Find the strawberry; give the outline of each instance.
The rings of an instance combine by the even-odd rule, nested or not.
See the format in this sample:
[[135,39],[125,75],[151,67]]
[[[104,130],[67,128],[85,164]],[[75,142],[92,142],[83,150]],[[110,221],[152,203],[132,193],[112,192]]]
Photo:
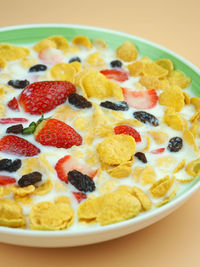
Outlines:
[[20,105],[24,108],[25,111],[31,114],[41,115],[42,114],[50,111],[56,107],[57,106],[64,103],[70,94],[75,92],[76,90],[75,86],[71,83],[67,81],[42,81],[40,82],[36,82],[26,86],[19,96],[19,101]]
[[71,155],[67,155],[57,161],[55,168],[57,173],[57,175],[59,179],[68,183],[68,172],[75,170],[79,171],[91,177],[92,178],[96,175],[97,171],[95,170],[91,170],[88,166],[81,164],[78,160],[74,159]]
[[66,149],[71,147],[74,145],[78,146],[82,144],[82,138],[72,127],[61,121],[56,119],[47,119],[40,123],[38,128],[36,128],[35,135],[35,140],[42,144],[42,145],[49,146],[54,146],[60,148],[66,148]]
[[141,142],[141,137],[139,133],[133,128],[129,126],[125,125],[118,125],[120,126],[116,126],[114,129],[115,134],[124,134],[132,136],[135,140],[137,142]]
[[79,192],[72,192],[72,193],[76,199],[79,204],[82,200],[87,198],[87,195],[85,193]]
[[24,123],[28,122],[28,120],[24,118],[1,118],[0,120],[0,124],[13,124],[20,123]]
[[151,153],[154,154],[160,154],[164,152],[165,150],[165,148],[157,148],[159,149],[152,150]]
[[7,105],[11,110],[20,111],[17,99],[15,98],[17,97],[12,97],[14,98],[10,100]]
[[0,151],[3,152],[10,154],[21,156],[31,157],[36,155],[40,153],[40,149],[37,148],[37,147],[26,140],[20,137],[13,135],[7,135],[0,139]]
[[64,57],[61,51],[57,49],[51,48],[45,48],[47,49],[43,49],[39,54],[39,57],[42,61],[43,63],[51,65],[63,62],[64,61]]
[[154,89],[150,90],[131,91],[125,88],[122,88],[125,100],[128,104],[130,106],[137,109],[150,109],[156,106],[158,99],[158,97],[156,92]]
[[0,175],[0,185],[2,186],[15,183],[16,181],[16,179],[12,177],[8,176],[4,176]]
[[111,69],[107,69],[105,70],[101,70],[100,72],[106,76],[106,78],[115,80],[121,82],[128,80],[129,78],[128,72],[127,72],[123,70]]

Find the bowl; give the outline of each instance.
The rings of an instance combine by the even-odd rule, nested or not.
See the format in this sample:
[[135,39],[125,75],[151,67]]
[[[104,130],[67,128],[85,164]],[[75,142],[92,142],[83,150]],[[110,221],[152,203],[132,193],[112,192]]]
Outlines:
[[[200,185],[198,176],[195,180],[185,186],[172,201],[165,205],[156,209],[153,209],[138,216],[132,219],[111,225],[103,226],[88,227],[88,229],[73,229],[73,231],[64,230],[60,231],[44,231],[19,229],[15,229],[4,227],[0,227],[0,242],[11,244],[36,247],[70,247],[96,243],[116,238],[135,232],[158,221],[168,215],[179,207],[190,197],[197,191]],[[77,25],[55,24],[38,24],[34,25],[27,25],[6,27],[0,29],[0,42],[4,43],[8,42],[14,44],[28,44],[36,42],[46,37],[53,35],[63,35],[70,41],[75,35],[85,35],[91,39],[103,38],[111,48],[115,49],[124,41],[129,40],[135,43],[141,56],[147,55],[154,60],[161,58],[167,58],[173,61],[175,67],[184,72],[189,77],[192,79],[191,90],[193,94],[200,97],[200,70],[195,66],[182,57],[171,51],[159,45],[135,36],[111,30],[93,27]]]

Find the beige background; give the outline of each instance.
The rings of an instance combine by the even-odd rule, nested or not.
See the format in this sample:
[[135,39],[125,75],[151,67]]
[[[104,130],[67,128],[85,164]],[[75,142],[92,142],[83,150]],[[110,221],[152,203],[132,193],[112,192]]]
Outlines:
[[[79,24],[103,27],[134,34],[165,46],[186,58],[199,67],[200,67],[200,36],[199,32],[200,24],[200,15],[199,17],[200,4],[199,0],[170,0],[166,1],[156,0],[98,0],[100,1],[92,0],[48,0],[18,0],[16,1],[0,0],[0,27],[12,25],[35,23],[66,23]],[[74,248],[46,249],[29,248],[0,244],[0,267],[7,267],[14,266],[19,267],[46,266],[50,267],[54,266],[58,267],[65,266],[86,266],[90,267],[97,266],[107,266],[166,267],[170,266],[175,267],[196,267],[200,266],[199,260],[200,234],[199,228],[200,220],[199,206],[200,198],[199,190],[185,205],[175,212],[159,222],[149,227],[138,232],[116,240],[94,245]]]

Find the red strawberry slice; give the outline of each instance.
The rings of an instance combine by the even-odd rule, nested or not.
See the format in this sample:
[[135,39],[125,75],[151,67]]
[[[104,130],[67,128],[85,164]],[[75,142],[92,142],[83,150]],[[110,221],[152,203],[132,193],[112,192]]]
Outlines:
[[21,156],[31,157],[36,155],[40,153],[40,149],[37,148],[37,147],[26,140],[20,137],[13,135],[7,135],[0,139],[0,151],[3,152],[10,154]]
[[133,128],[129,126],[125,125],[118,125],[120,126],[116,126],[114,129],[115,134],[124,134],[132,136],[135,140],[137,142],[141,142],[141,137],[139,133]]
[[24,88],[19,97],[19,102],[25,111],[31,114],[35,114],[40,115],[50,111],[56,107],[57,106],[64,103],[70,94],[75,92],[76,90],[75,86],[71,83],[67,81],[43,81],[39,82],[36,82],[29,85]]
[[79,204],[82,200],[87,198],[87,195],[85,193],[77,192],[72,192],[72,193],[76,199]]
[[56,119],[47,119],[39,125],[39,129],[36,128],[35,136],[35,140],[42,144],[42,145],[49,146],[53,146],[59,148],[66,148],[66,149],[71,147],[74,145],[78,146],[82,144],[82,138],[72,127],[61,121]]
[[0,120],[0,124],[13,124],[20,123],[24,123],[28,122],[28,120],[24,118],[1,118]]
[[55,168],[57,173],[57,175],[59,179],[68,183],[68,172],[74,170],[80,171],[80,172],[89,176],[92,178],[96,175],[97,171],[98,170],[93,170],[86,165],[85,165],[81,163],[70,155],[67,155],[57,161]]
[[16,181],[16,179],[12,177],[8,176],[4,176],[0,175],[0,185],[2,186],[15,183]]
[[17,99],[15,98],[17,97],[13,97],[13,99],[9,101],[7,105],[8,105],[8,106],[11,110],[20,111]]
[[122,88],[125,100],[128,104],[130,106],[137,109],[150,109],[156,106],[158,99],[158,97],[156,92],[154,89],[150,90],[131,91],[125,88]]
[[107,70],[101,70],[100,72],[106,76],[106,78],[115,80],[121,82],[128,80],[129,78],[128,72],[127,72],[123,70],[109,69],[105,69]]
[[151,153],[154,154],[160,154],[164,152],[165,150],[165,148],[157,148],[159,149],[152,150]]

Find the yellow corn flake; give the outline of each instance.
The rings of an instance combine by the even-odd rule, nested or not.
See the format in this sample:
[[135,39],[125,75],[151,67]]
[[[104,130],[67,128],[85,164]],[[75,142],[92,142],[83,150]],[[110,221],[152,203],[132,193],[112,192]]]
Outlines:
[[185,141],[186,142],[193,147],[196,152],[198,151],[197,145],[196,145],[194,136],[192,132],[186,128],[185,128],[183,132],[183,138]]
[[121,87],[115,82],[108,80],[106,82],[106,87],[108,92],[111,92],[111,97],[113,97],[117,99],[118,100],[123,101],[124,99],[123,93]]
[[197,159],[192,161],[187,164],[185,169],[188,174],[193,177],[197,177],[200,172],[200,158]]
[[162,89],[161,87],[161,83],[159,79],[157,77],[153,76],[142,76],[139,81],[139,83],[148,89]]
[[74,212],[70,204],[66,203],[62,203],[54,204],[51,202],[44,201],[46,202],[40,202],[33,206],[33,207],[29,215],[30,223],[30,228],[36,230],[61,230],[66,229],[72,224],[74,216]]
[[136,77],[142,74],[143,72],[144,66],[144,62],[140,61],[136,61],[136,62],[130,64],[126,66],[128,68],[130,75]]
[[176,167],[173,172],[174,173],[176,173],[183,169],[185,165],[186,159],[183,159]]
[[38,60],[35,58],[24,58],[20,60],[20,64],[24,69],[28,69],[32,66],[38,63]]
[[42,155],[38,157],[28,158],[24,159],[22,167],[19,172],[19,175],[24,175],[32,172],[37,170],[38,171],[46,172],[48,173],[49,171],[54,172],[53,168],[52,167],[48,162],[45,157],[46,156],[42,154]]
[[154,62],[152,62],[144,64],[144,67],[143,72],[145,76],[154,76],[158,78],[163,78],[167,76],[168,74],[168,70],[160,66]]
[[84,158],[84,154],[82,150],[76,146],[73,146],[71,149],[71,153],[73,156],[74,157],[80,159],[80,158]]
[[76,129],[80,131],[88,131],[88,124],[89,122],[87,118],[83,117],[78,117],[74,119],[73,124]]
[[66,204],[70,204],[71,202],[69,197],[62,195],[64,196],[59,196],[54,199],[55,204],[60,204],[61,203]]
[[163,156],[159,158],[156,160],[156,167],[164,167],[168,168],[172,166],[172,165],[176,163],[176,159],[172,156]]
[[147,135],[143,136],[146,138],[146,147],[141,151],[143,152],[147,152],[149,149],[151,144],[151,140],[149,136]]
[[178,179],[178,178],[175,180],[182,184],[187,183],[189,183],[195,180],[197,177],[189,177],[191,178],[183,179]]
[[64,122],[68,121],[72,121],[75,118],[79,116],[80,111],[73,109],[69,106],[67,105],[62,105],[58,107],[57,107],[54,112],[52,118],[55,118]]
[[133,171],[132,178],[133,178],[135,182],[139,182],[140,178],[140,176],[142,172],[144,169],[144,167],[136,166]]
[[73,69],[74,68],[76,73],[79,73],[81,70],[82,66],[80,62],[76,61],[69,63],[72,67],[73,65]]
[[177,130],[182,131],[185,125],[184,121],[180,114],[174,111],[168,112],[170,111],[166,110],[163,118],[164,123],[165,123],[170,127],[173,129]]
[[88,165],[93,166],[94,166],[98,165],[99,161],[99,158],[97,152],[90,148],[89,147],[86,151],[86,156],[85,161]]
[[90,49],[93,47],[92,44],[88,38],[89,37],[83,36],[77,36],[72,39],[72,43],[75,45],[87,47],[85,48]]
[[143,123],[135,119],[124,119],[122,118],[119,122],[119,120],[115,123],[112,124],[115,125],[129,125],[134,127],[138,127],[143,126]]
[[40,165],[42,165],[41,170],[42,170],[48,173],[49,172],[54,173],[55,171],[51,164],[49,162],[46,157],[46,154],[44,153],[40,153],[39,155],[39,159],[42,164]]
[[2,58],[0,58],[0,69],[2,69],[6,67],[6,61]]
[[111,169],[107,170],[107,173],[111,176],[117,178],[121,178],[128,177],[132,172],[132,168],[128,166],[124,165],[120,165]]
[[97,39],[92,42],[93,46],[100,50],[102,49],[106,49],[107,47],[107,46],[106,42],[102,39]]
[[181,88],[177,86],[173,86],[165,90],[160,94],[159,99],[159,103],[168,107],[171,107],[175,109],[175,111],[179,112],[184,106],[185,105],[184,101],[184,97],[183,92]]
[[67,190],[67,188],[65,184],[59,181],[56,181],[55,184],[55,188],[56,192],[66,192]]
[[55,48],[60,50],[64,50],[62,51],[66,52],[69,46],[67,39],[62,36],[56,35],[55,36],[51,36],[47,38],[47,39],[51,41],[55,44]]
[[79,87],[83,88],[82,83],[82,79],[83,79],[85,75],[89,74],[89,73],[94,71],[93,69],[89,68],[85,69],[84,69],[79,72],[76,74],[74,84]]
[[91,197],[81,203],[78,208],[77,213],[79,220],[83,222],[95,222],[98,215],[98,213],[100,210],[100,203],[99,198],[95,197]]
[[150,199],[144,191],[140,188],[136,186],[132,187],[132,193],[140,202],[143,210],[146,210],[144,211],[151,209],[152,205],[152,203]]
[[39,53],[43,50],[49,48],[56,48],[56,43],[49,39],[45,39],[43,40],[42,40],[35,44],[33,47],[34,50]]
[[183,72],[175,70],[177,71],[172,71],[170,74],[169,78],[168,79],[171,85],[174,86],[172,85],[178,86],[183,89],[188,87],[191,81],[191,79],[186,77],[185,76]]
[[196,121],[200,120],[200,111],[198,111],[195,113],[194,114],[190,119],[190,122],[193,123],[199,123]]
[[33,193],[35,191],[35,187],[34,185],[30,185],[25,187],[21,187],[14,185],[11,187],[11,191],[16,195],[22,196],[22,197]]
[[91,54],[86,58],[85,62],[90,65],[94,67],[96,67],[100,69],[102,68],[106,68],[106,66],[107,66],[105,62],[101,56],[100,52],[95,52]]
[[185,92],[183,92],[185,105],[190,105],[190,96]]
[[137,59],[138,53],[136,46],[131,42],[129,41],[125,41],[123,44],[116,49],[116,53],[118,57],[122,60],[126,62],[129,62]]
[[167,194],[167,193],[171,187],[174,182],[174,179],[176,178],[172,177],[171,180],[169,176],[165,176],[165,177],[157,181],[153,184],[149,190],[149,191],[153,197],[158,198],[162,197]]
[[99,192],[102,193],[109,193],[114,191],[116,187],[117,183],[117,181],[115,180],[109,180],[105,182],[99,187]]
[[168,137],[168,134],[165,133],[160,131],[148,131],[148,134],[152,135],[151,136],[157,144],[163,144],[167,141]]
[[1,94],[3,94],[14,93],[15,91],[15,89],[14,89],[9,86],[5,84],[0,84]]
[[143,169],[140,174],[139,177],[139,179],[143,185],[153,184],[156,180],[156,174],[153,167],[148,164],[143,168]]
[[4,104],[0,104],[0,115],[1,119],[3,117],[5,117],[6,111],[6,106]]
[[198,111],[200,110],[200,98],[198,97],[192,97],[190,100],[190,104],[191,102],[192,106],[193,104],[197,112]]
[[11,193],[11,189],[10,186],[0,186],[0,197],[2,197],[10,194]]
[[74,44],[70,45],[69,45],[66,51],[67,54],[78,54],[76,53],[80,52],[80,47],[79,47],[76,45],[72,45]]
[[3,198],[1,199],[0,200],[0,224],[1,226],[16,227],[23,227],[25,224],[25,219],[23,215],[23,211],[21,206],[16,202],[12,200]]
[[170,196],[165,197],[161,202],[155,205],[155,207],[160,207],[168,203],[176,196],[178,188],[176,184],[175,183],[175,187],[174,188],[169,195]]
[[8,44],[0,44],[0,58],[1,58],[5,61],[12,61],[24,58],[28,56],[29,56],[30,52],[31,51],[27,48],[22,47],[18,46],[12,46]]
[[200,124],[199,123],[195,121],[194,124],[193,122],[190,128],[190,131],[194,137],[195,139],[197,136],[198,130],[200,126]]
[[19,202],[25,205],[29,205],[33,203],[33,201],[31,197],[30,196],[30,195],[21,196],[19,195],[14,195],[14,200],[17,202]]
[[70,64],[64,63],[57,63],[59,64],[55,64],[52,68],[51,66],[50,73],[51,75],[54,80],[67,81],[72,82],[73,84],[76,71],[74,67]]
[[163,68],[169,71],[167,72],[170,73],[174,70],[173,62],[171,60],[167,59],[161,59],[157,60],[154,62]]
[[130,194],[132,194],[132,190],[131,186],[125,185],[122,185],[118,186],[118,187],[116,191],[122,191],[126,192]]
[[39,186],[36,187],[33,193],[35,195],[36,195],[42,196],[47,194],[52,191],[53,186],[52,182],[50,178],[48,178],[44,183]]
[[130,160],[132,156],[133,156],[135,151],[136,145],[134,138],[128,135],[121,134],[119,135],[115,135],[108,137],[102,142],[98,144],[97,150],[101,162],[104,163],[112,165],[117,165],[126,161]]

